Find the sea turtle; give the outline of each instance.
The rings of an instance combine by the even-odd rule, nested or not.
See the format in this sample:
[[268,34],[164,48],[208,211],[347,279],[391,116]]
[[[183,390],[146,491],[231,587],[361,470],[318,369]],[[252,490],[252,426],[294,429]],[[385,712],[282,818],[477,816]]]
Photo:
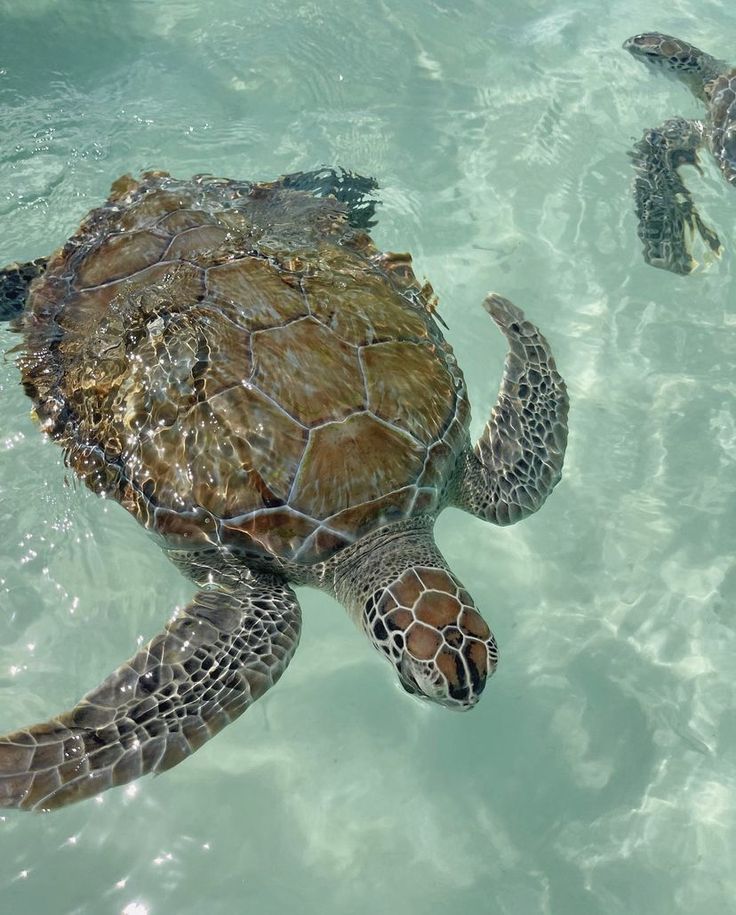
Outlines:
[[296,648],[301,626],[298,599],[289,584],[319,587],[337,598],[395,668],[404,689],[457,710],[473,707],[498,661],[495,638],[433,541],[433,519],[449,504],[498,524],[509,524],[537,510],[560,478],[566,441],[567,396],[545,338],[511,302],[491,293],[484,306],[508,339],[509,351],[497,404],[475,449],[469,444],[469,405],[462,373],[436,322],[433,289],[416,281],[409,254],[380,253],[366,230],[372,207],[366,180],[329,171],[253,183],[199,176],[181,181],[159,171],[117,180],[105,205],[91,211],[68,242],[48,259],[8,267],[0,277],[0,292],[6,312],[26,306],[18,322],[21,377],[44,431],[64,447],[68,463],[88,487],[118,501],[155,535],[170,559],[199,586],[198,594],[153,640],[74,707],[56,718],[0,738],[0,806],[42,809],[57,807],[179,763],[260,697],[280,677]]
[[648,264],[682,274],[689,274],[697,264],[690,251],[691,243],[696,231],[716,255],[721,254],[721,243],[716,233],[703,223],[678,172],[680,166],[688,164],[698,166],[697,152],[700,147],[708,145],[726,181],[736,185],[736,69],[677,38],[656,32],[638,34],[625,41],[623,47],[639,60],[679,79],[708,107],[707,118],[703,121],[674,118],[646,131],[632,152],[636,173],[634,193],[639,226],[638,233],[644,247],[644,257]]

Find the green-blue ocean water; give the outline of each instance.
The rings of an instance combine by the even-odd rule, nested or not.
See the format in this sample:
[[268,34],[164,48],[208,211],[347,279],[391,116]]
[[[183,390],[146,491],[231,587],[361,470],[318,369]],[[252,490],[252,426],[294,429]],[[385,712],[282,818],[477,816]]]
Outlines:
[[[570,443],[562,482],[538,515],[503,530],[449,509],[437,523],[437,541],[496,632],[503,660],[477,708],[465,716],[426,706],[404,695],[385,664],[337,604],[317,592],[301,591],[305,622],[301,647],[279,686],[189,760],[163,776],[44,817],[8,812],[0,818],[0,912],[30,915],[218,915],[236,912],[615,915],[736,913],[736,584],[734,503],[736,448],[736,198],[706,154],[686,178],[703,215],[725,242],[723,256],[684,278],[645,265],[637,239],[628,151],[643,130],[675,115],[698,117],[703,110],[683,85],[649,74],[620,48],[625,37],[650,28],[670,32],[736,64],[736,10],[719,0],[514,0],[340,0],[210,0],[5,0],[0,3],[0,262],[38,257],[58,247],[119,174],[153,168],[254,179],[335,163],[378,178],[383,202],[374,236],[380,248],[413,252],[417,272],[430,278],[470,389],[477,435],[495,397],[504,357],[504,342],[479,305],[489,288],[516,300],[547,334],[571,393]],[[58,448],[42,439],[10,356],[0,367],[0,731],[41,720],[69,706],[161,627],[193,591],[129,515],[71,481]],[[3,352],[17,342],[5,325],[0,331]]]

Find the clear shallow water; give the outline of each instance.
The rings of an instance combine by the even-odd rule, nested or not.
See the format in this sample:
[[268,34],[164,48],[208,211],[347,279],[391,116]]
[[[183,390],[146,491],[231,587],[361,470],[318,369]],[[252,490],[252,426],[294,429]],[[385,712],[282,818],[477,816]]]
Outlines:
[[[646,126],[701,110],[682,86],[649,75],[619,48],[624,37],[651,27],[679,34],[718,56],[735,59],[736,12],[717,2],[619,2],[519,2],[504,10],[487,3],[319,3],[47,2],[0,3],[0,262],[36,257],[61,243],[119,173],[154,167],[256,179],[333,162],[379,178],[383,199],[375,240],[385,249],[410,250],[438,292],[450,339],[468,378],[478,432],[497,389],[505,349],[479,304],[490,287],[523,305],[549,336],[572,396],[571,439],[563,482],[538,516],[503,530],[449,510],[438,521],[438,541],[497,633],[503,661],[477,710],[461,717],[411,701],[336,603],[303,590],[305,629],[300,650],[277,689],[175,771],[45,818],[9,814],[0,820],[0,911],[151,915],[233,912],[470,912],[570,915],[736,912],[736,687],[734,683],[736,568],[734,561],[736,198],[704,157],[704,176],[688,176],[699,206],[726,243],[723,259],[684,279],[645,266],[636,235],[626,151]],[[0,731],[41,719],[69,705],[148,637],[192,591],[121,508],[100,501],[68,480],[57,448],[42,442],[10,361],[0,366]],[[0,328],[3,350],[15,341]]]

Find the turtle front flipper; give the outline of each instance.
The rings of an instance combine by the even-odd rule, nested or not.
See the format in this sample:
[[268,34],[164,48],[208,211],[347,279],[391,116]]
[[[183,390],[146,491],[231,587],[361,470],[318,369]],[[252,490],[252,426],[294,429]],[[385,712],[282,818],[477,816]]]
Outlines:
[[631,153],[636,171],[634,190],[636,211],[639,222],[638,233],[644,247],[644,258],[650,265],[681,274],[690,274],[696,265],[690,249],[696,231],[716,255],[721,254],[721,243],[716,233],[704,224],[693,203],[691,195],[681,179],[678,169],[685,164],[698,166],[697,151],[703,140],[703,126],[699,122],[677,118],[666,121],[658,127],[646,131]]
[[44,272],[49,258],[45,257],[21,264],[12,263],[0,271],[0,321],[7,321],[16,318],[23,310],[31,282]]
[[300,609],[294,592],[282,581],[263,576],[242,581],[232,591],[214,587],[199,592],[159,635],[69,711],[50,721],[0,737],[0,806],[47,810],[81,800],[150,772],[161,772],[179,763],[240,714],[278,680],[295,651],[300,633]]
[[523,312],[507,300],[493,293],[484,300],[484,306],[506,337],[509,345],[501,387],[491,417],[473,451],[467,450],[460,471],[453,504],[489,521],[502,525],[513,523],[539,509],[560,478],[567,439],[568,398],[565,384],[558,372],[547,341],[535,325],[525,319]]
[[292,173],[281,177],[277,183],[288,189],[307,191],[319,197],[333,196],[347,207],[348,222],[356,228],[367,229],[375,225],[375,209],[379,202],[371,196],[378,187],[377,181],[373,178],[362,176],[344,169],[323,168],[315,171]]

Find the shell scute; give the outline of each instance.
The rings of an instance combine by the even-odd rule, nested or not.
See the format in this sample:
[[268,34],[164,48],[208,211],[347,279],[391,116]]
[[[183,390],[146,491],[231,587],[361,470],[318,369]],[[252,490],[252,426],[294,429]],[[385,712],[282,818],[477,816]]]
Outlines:
[[91,287],[129,276],[158,262],[168,246],[166,238],[149,231],[129,232],[105,238],[85,253],[76,269],[76,282],[79,288]]
[[[173,214],[181,210],[186,204],[186,198],[175,191],[159,189],[145,194],[139,199],[125,209],[120,218],[120,226],[127,231],[132,231],[149,228],[161,224],[167,214]],[[122,192],[120,196],[123,199],[137,190],[137,183],[125,190],[125,186],[121,187]]]
[[364,386],[356,351],[310,317],[283,326],[257,332],[252,338],[254,368],[253,381],[261,390],[266,391],[291,415],[305,425],[309,426],[343,418],[365,407]]
[[160,217],[156,222],[157,226],[162,230],[167,232],[172,237],[188,230],[214,224],[216,223],[215,217],[201,210],[182,208],[177,208],[164,217]]
[[303,284],[310,310],[314,317],[350,345],[360,346],[388,339],[426,340],[429,334],[427,323],[419,311],[408,308],[405,300],[386,282],[384,277],[366,272],[365,265],[354,257],[342,256],[326,261],[327,270],[305,278]]
[[369,408],[379,417],[405,429],[421,441],[430,444],[440,436],[448,420],[447,404],[452,401],[453,380],[447,367],[439,357],[433,343],[421,344],[403,341],[394,341],[365,347],[360,351],[365,371]]
[[196,226],[180,231],[172,240],[165,252],[165,257],[172,260],[193,258],[199,259],[214,255],[229,239],[228,231],[220,227],[211,225]]
[[239,549],[258,555],[283,557],[296,555],[302,545],[318,528],[317,522],[286,508],[249,515],[241,520],[224,520],[221,525],[222,540],[225,545],[233,544]]
[[[277,409],[252,386],[239,386],[227,390],[191,408],[185,417],[175,417],[173,422],[159,429],[154,426],[133,437],[133,446],[126,454],[126,471],[129,476],[140,478],[145,471],[155,483],[151,496],[158,503],[184,507],[192,500],[206,511],[220,518],[234,517],[286,502],[306,444],[307,432]],[[243,416],[248,417],[248,428],[243,428]]]
[[324,519],[338,512],[376,500],[403,487],[418,476],[424,459],[424,449],[406,435],[382,423],[368,413],[359,413],[348,417],[344,422],[327,424],[311,431],[309,440],[290,501],[298,510],[317,518]]
[[302,296],[265,260],[254,257],[244,257],[209,269],[207,273],[207,294],[220,305],[225,305],[229,318],[250,331],[272,328],[308,315],[308,308]]
[[360,537],[378,524],[387,524],[403,519],[408,513],[414,501],[416,488],[412,485],[394,491],[377,499],[346,509],[327,519],[331,528],[343,532],[345,536],[352,538]]

